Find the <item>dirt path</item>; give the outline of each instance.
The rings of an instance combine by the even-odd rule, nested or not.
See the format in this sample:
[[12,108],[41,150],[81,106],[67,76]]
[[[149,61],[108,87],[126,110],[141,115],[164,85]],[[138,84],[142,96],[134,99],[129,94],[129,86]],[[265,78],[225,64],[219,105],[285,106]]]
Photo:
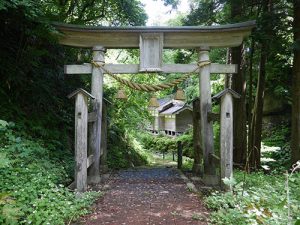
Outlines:
[[97,224],[122,225],[156,225],[160,224],[169,225],[206,224],[207,211],[196,195],[188,190],[185,182],[181,179],[178,171],[173,168],[143,168],[131,170],[121,171],[114,175],[109,183],[110,188],[100,200],[96,204],[93,210],[93,213],[82,218],[81,221],[73,224],[85,224],[90,225]]

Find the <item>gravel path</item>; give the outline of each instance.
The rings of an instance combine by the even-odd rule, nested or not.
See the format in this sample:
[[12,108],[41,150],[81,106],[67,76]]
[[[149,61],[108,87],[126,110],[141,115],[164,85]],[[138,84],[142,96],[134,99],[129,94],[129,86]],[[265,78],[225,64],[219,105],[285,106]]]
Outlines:
[[93,213],[82,218],[81,221],[73,224],[81,224],[94,225],[98,224],[121,225],[159,225],[157,224],[172,225],[207,224],[207,220],[208,212],[196,195],[188,190],[184,181],[177,170],[172,168],[140,168],[129,170],[121,171],[113,175],[109,183],[110,187],[102,198],[97,201],[93,209]]

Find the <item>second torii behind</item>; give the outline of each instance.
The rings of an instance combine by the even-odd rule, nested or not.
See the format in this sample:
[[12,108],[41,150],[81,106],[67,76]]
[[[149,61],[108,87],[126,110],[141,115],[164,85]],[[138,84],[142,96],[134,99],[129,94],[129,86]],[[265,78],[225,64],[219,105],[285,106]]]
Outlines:
[[[140,64],[105,64],[105,69],[113,73],[122,74],[132,74],[144,72],[185,73],[193,71],[198,66],[195,64],[162,64],[163,48],[197,49],[199,54],[199,62],[205,61],[209,61],[209,49],[214,48],[234,47],[240,45],[245,37],[247,37],[255,26],[254,20],[242,23],[217,26],[164,27],[94,27],[60,24],[55,24],[56,28],[63,33],[60,39],[60,44],[76,47],[93,48],[93,61],[96,63],[104,63],[105,49],[110,48],[118,49],[135,48],[140,48]],[[213,121],[208,120],[208,115],[211,111],[212,107],[211,102],[211,92],[210,73],[217,73],[223,74],[227,73],[232,74],[237,72],[236,65],[232,65],[212,64],[199,69],[200,109],[200,125],[201,135],[200,139],[204,160],[204,182],[209,185],[215,185],[219,183],[219,179],[216,175],[215,168],[211,159],[210,155],[214,153],[213,136]],[[101,126],[103,87],[103,77],[104,71],[90,63],[80,65],[65,65],[65,74],[92,74],[91,94],[96,98],[92,102],[97,119],[90,129],[90,135],[89,146],[94,155],[95,159],[88,173],[90,183],[97,183],[100,179],[100,174],[99,170],[100,164]]]

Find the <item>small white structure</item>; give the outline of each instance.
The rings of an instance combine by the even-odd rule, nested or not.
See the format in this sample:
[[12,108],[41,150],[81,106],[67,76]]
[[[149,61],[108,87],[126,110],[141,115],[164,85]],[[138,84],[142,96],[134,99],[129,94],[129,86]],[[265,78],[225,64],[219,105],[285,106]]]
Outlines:
[[160,106],[155,109],[150,111],[153,117],[153,120],[151,124],[148,128],[149,131],[154,134],[163,134],[172,136],[176,136],[181,134],[185,132],[188,128],[192,126],[193,122],[192,115],[192,107],[186,104],[185,102],[177,100],[162,99],[158,100]]

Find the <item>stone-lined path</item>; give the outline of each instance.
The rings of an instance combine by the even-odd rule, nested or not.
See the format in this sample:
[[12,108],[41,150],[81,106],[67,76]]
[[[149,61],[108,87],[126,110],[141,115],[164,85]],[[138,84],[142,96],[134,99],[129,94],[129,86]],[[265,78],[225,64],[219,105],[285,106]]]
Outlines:
[[104,196],[97,202],[93,210],[93,213],[82,218],[80,222],[75,224],[99,225],[97,224],[120,225],[157,225],[161,224],[166,225],[173,225],[206,224],[208,213],[203,205],[197,195],[189,191],[184,181],[177,170],[172,168],[142,168],[122,171],[113,175],[109,183],[110,188],[106,192]]

